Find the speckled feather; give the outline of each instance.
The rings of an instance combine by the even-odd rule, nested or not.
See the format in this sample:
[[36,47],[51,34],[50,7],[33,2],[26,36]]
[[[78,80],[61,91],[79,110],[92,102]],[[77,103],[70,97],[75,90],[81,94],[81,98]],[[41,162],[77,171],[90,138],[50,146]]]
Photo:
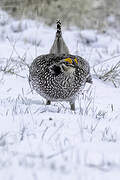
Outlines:
[[[91,79],[90,70],[90,68],[88,62],[82,58],[81,57],[68,54],[67,55],[63,54],[59,55],[53,54],[48,54],[46,55],[42,55],[36,58],[32,63],[29,69],[29,81],[32,88],[39,94],[45,98],[52,101],[65,101],[74,102],[75,100],[76,95],[83,89],[88,78]],[[66,58],[69,58],[73,59],[77,58],[78,64],[76,64],[73,60],[73,64],[72,64],[75,69],[75,71],[71,77],[71,74],[66,74],[62,72],[55,74],[52,73],[50,69],[50,67],[51,67],[56,64],[62,63]]]

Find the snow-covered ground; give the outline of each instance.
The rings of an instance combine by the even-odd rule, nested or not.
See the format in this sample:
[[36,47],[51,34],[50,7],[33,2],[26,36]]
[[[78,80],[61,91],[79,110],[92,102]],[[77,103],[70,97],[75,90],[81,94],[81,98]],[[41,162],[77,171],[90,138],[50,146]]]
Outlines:
[[72,113],[68,104],[64,102],[53,103],[49,106],[45,106],[45,100],[34,92],[32,94],[28,81],[28,68],[26,64],[30,64],[34,58],[39,55],[48,53],[55,36],[55,26],[51,27],[46,26],[43,22],[36,22],[32,20],[24,20],[16,21],[5,14],[0,20],[0,180],[47,180],[51,179],[56,180],[107,180],[120,179],[120,88],[115,88],[112,82],[99,80],[94,74],[93,67],[99,72],[101,68],[108,68],[119,61],[120,47],[119,34],[113,30],[101,34],[97,31],[91,30],[81,30],[75,27],[67,29],[63,28],[63,36],[70,50],[71,54],[77,54],[87,59],[91,66],[91,72],[93,75],[93,86],[87,84],[82,94],[76,101],[76,111]]

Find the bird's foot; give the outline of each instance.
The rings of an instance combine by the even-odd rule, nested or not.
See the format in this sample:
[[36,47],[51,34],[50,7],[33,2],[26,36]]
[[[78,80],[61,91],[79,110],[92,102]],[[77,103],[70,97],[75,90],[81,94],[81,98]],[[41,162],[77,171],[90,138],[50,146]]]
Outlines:
[[46,102],[46,105],[50,105],[51,103],[50,99],[49,101],[48,99]]
[[70,106],[72,111],[75,111],[75,103],[71,103],[70,101]]

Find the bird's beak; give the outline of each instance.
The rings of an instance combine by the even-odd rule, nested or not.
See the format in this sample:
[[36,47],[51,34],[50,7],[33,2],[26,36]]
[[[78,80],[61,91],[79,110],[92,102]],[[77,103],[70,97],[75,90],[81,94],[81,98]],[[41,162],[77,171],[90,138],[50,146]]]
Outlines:
[[63,72],[71,73],[75,72],[75,67],[71,65],[68,66],[64,64],[63,65],[62,63],[61,68]]

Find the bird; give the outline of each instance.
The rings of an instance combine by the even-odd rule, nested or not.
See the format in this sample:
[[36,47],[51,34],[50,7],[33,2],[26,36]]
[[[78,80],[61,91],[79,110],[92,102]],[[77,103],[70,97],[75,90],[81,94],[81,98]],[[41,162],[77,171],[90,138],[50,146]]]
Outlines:
[[79,56],[68,54],[44,54],[46,55],[41,55],[39,56],[35,59],[34,60],[29,68],[29,82],[33,90],[37,91],[36,92],[47,100],[47,105],[51,103],[51,101],[66,101],[70,103],[71,110],[75,112],[75,102],[76,98],[78,95],[83,89],[86,83],[92,83],[92,78],[90,72],[90,68],[89,64],[86,60]]
[[52,46],[50,50],[50,54],[69,54],[69,50],[62,36],[61,25],[61,21],[58,19],[56,23],[57,25],[57,29],[55,39]]
[[78,95],[83,89],[86,83],[92,83],[92,77],[90,73],[90,67],[88,62],[84,59],[82,57],[70,54],[69,50],[62,36],[61,25],[61,21],[57,19],[57,29],[54,42],[49,52],[49,54],[41,55],[34,59],[32,63],[29,68],[29,81],[30,87],[34,90],[40,95],[46,99],[46,105],[50,105],[52,100],[53,101],[66,101],[70,103],[71,110],[75,111],[75,102],[76,98]]

